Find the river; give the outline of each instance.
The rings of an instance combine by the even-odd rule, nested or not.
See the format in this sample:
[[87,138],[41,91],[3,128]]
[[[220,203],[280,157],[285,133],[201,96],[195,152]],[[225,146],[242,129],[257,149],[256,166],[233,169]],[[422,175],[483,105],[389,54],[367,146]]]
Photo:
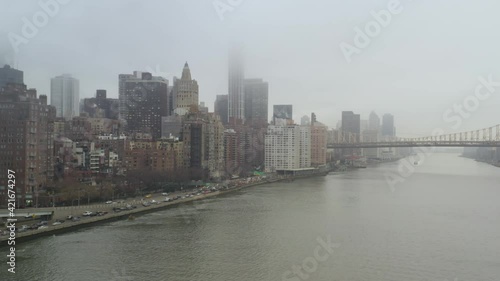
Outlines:
[[[200,281],[213,280],[266,281],[270,280],[387,281],[498,281],[500,274],[500,169],[452,154],[434,154],[419,163],[412,174],[391,188],[384,175],[396,172],[398,163],[388,163],[348,172],[290,182],[257,186],[225,195],[138,217],[133,221],[117,221],[56,236],[42,238],[17,245],[16,274],[8,273],[6,263],[1,264],[0,280],[95,281],[146,281],[157,280]],[[2,255],[6,261],[7,248],[1,247]]]

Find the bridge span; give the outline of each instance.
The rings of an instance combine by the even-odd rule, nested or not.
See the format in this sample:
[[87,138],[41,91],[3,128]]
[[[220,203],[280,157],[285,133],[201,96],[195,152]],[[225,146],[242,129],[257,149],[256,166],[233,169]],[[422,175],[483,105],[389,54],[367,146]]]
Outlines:
[[412,138],[386,137],[382,137],[370,135],[362,135],[339,131],[333,142],[327,145],[328,148],[337,149],[374,148],[418,147],[500,147],[500,125],[495,126],[479,130],[457,133],[446,134],[426,137]]

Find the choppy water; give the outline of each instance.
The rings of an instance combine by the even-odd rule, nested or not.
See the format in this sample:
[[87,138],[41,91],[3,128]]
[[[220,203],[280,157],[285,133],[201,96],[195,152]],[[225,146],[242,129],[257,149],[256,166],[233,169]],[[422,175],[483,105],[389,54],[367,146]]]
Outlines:
[[[139,217],[134,221],[120,221],[54,237],[47,237],[18,245],[17,274],[8,274],[5,263],[1,266],[0,280],[72,280],[118,281],[123,280],[177,280],[181,281],[230,280],[250,281],[267,280],[389,281],[500,280],[500,169],[455,155],[435,154],[416,167],[415,173],[391,189],[384,177],[384,173],[397,171],[397,162],[346,173],[256,187],[164,211]],[[330,254],[320,247],[320,239],[338,244]],[[7,254],[4,246],[2,256]]]

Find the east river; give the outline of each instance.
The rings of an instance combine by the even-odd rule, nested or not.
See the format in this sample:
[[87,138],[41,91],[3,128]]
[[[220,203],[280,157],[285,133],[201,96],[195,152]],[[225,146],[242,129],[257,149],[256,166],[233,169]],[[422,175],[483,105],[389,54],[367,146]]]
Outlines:
[[398,174],[398,162],[381,164],[363,169],[319,177],[259,186],[137,217],[134,221],[119,221],[82,229],[76,232],[38,239],[17,245],[16,274],[7,273],[6,257],[7,249],[3,244],[0,249],[3,261],[0,267],[0,280],[95,281],[136,281],[169,280],[188,281],[227,280],[250,281],[288,280],[363,281],[500,281],[500,169],[452,154],[433,154],[414,166],[414,172],[405,174],[402,180],[391,187],[386,178],[387,174]]

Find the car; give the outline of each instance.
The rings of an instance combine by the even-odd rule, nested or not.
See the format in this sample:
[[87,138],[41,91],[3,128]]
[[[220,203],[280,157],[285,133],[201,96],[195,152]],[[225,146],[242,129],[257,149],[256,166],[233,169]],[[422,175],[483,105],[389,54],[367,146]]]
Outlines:
[[41,221],[40,220],[39,225],[47,225],[48,223],[48,221]]
[[148,202],[144,202],[141,204],[145,207],[148,207],[152,205]]
[[167,197],[162,201],[166,202],[170,202],[172,200],[168,197]]
[[104,203],[109,204],[113,204],[115,202],[111,201],[107,201]]
[[91,216],[93,213],[89,211],[86,211],[81,215],[86,216]]
[[107,214],[108,212],[99,211],[98,213],[97,211],[97,215],[99,216],[103,216]]
[[153,200],[150,201],[151,204],[159,204],[159,202],[153,199]]
[[144,197],[146,198],[151,198],[152,196],[153,195],[149,194]]
[[68,215],[66,218],[66,219],[71,220],[73,219],[73,216],[72,215]]
[[169,193],[165,192],[161,194],[164,196],[168,196],[168,194]]
[[73,217],[71,220],[74,222],[80,221],[80,217]]
[[54,225],[52,226],[59,225],[61,224],[61,222],[57,221],[51,224]]
[[38,227],[38,229],[46,229],[49,227],[45,225],[41,225],[43,226]]

